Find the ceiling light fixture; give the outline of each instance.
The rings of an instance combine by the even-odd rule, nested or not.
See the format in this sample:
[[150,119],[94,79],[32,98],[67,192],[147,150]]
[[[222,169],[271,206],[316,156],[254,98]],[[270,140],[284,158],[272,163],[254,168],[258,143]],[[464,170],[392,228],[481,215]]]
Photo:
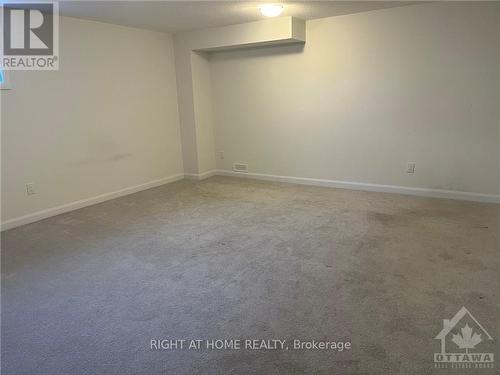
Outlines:
[[276,17],[280,15],[283,12],[284,8],[282,4],[264,4],[260,6],[259,7],[260,11],[264,16],[271,17]]

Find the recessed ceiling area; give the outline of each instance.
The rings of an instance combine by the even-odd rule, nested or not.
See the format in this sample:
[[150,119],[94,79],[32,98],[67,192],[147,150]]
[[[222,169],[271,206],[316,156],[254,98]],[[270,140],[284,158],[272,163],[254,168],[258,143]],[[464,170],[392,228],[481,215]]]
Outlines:
[[[60,11],[62,15],[133,27],[173,33],[197,29],[235,24],[260,20],[265,18],[258,9],[265,2],[215,1],[85,1],[65,1],[60,3]],[[312,1],[308,2],[283,2],[284,10],[281,16],[293,16],[305,20],[349,14],[394,7],[413,4],[417,2],[401,1],[353,1]]]

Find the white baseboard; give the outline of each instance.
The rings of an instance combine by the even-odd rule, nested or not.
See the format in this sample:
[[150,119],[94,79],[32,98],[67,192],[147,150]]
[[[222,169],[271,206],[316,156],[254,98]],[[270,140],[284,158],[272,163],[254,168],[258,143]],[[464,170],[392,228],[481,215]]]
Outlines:
[[365,183],[318,179],[284,176],[255,173],[242,173],[229,170],[216,170],[217,175],[240,177],[271,181],[293,183],[297,184],[318,186],[378,192],[402,194],[436,198],[441,198],[492,203],[500,203],[500,195],[496,195],[446,190],[409,187],[389,185],[385,185]]
[[216,175],[216,170],[212,170],[199,174],[185,173],[184,175],[186,179],[195,180],[197,181],[206,179],[215,175]]
[[64,213],[103,202],[109,200],[127,195],[159,186],[183,179],[185,174],[174,175],[142,184],[103,194],[51,208],[15,218],[7,220],[1,223],[1,231],[10,229]]
[[500,204],[500,195],[496,195],[447,190],[419,188],[399,186],[352,182],[307,178],[254,173],[246,173],[236,172],[229,170],[213,170],[199,174],[179,174],[111,192],[44,210],[4,221],[0,225],[0,230],[2,231],[10,229],[64,213],[96,204],[109,200],[177,181],[185,178],[195,180],[202,180],[216,175],[229,176],[298,184],[368,191],[401,194],[428,197],[494,203]]

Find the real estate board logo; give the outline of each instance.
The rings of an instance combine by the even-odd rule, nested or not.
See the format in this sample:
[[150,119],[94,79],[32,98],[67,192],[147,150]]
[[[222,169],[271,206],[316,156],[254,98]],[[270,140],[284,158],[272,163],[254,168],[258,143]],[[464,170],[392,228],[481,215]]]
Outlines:
[[484,351],[494,339],[486,330],[466,308],[462,307],[451,319],[443,319],[443,328],[435,338],[441,341],[441,351],[434,354],[434,362],[435,368],[453,368],[457,369],[462,368],[468,369],[473,368],[494,368],[494,353]]
[[1,5],[2,36],[1,40],[2,46],[2,57],[0,67],[5,70],[58,70],[58,37],[59,31],[58,2],[45,2],[5,3]]

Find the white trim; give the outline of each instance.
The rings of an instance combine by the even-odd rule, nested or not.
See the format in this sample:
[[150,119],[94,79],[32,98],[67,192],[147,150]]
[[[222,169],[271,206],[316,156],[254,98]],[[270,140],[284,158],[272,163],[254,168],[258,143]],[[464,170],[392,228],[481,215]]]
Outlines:
[[500,195],[487,194],[468,192],[434,189],[387,185],[341,181],[298,177],[284,176],[256,173],[241,173],[228,170],[217,170],[216,175],[231,176],[245,178],[252,178],[262,180],[282,182],[318,186],[358,190],[378,192],[402,194],[436,198],[441,198],[492,203],[500,204]]
[[215,175],[216,175],[216,170],[212,170],[200,174],[186,173],[184,175],[186,179],[195,180],[197,181],[206,179]]
[[35,222],[47,218],[75,210],[127,195],[152,188],[180,180],[184,179],[184,174],[179,174],[152,181],[142,184],[126,188],[92,197],[36,212],[15,218],[7,220],[1,223],[1,231],[11,229],[23,225]]
[[0,224],[1,231],[10,229],[64,213],[68,212],[141,191],[180,180],[184,178],[195,180],[202,180],[217,175],[229,176],[290,183],[357,190],[400,194],[420,196],[492,203],[500,204],[500,195],[433,189],[364,183],[317,179],[254,173],[244,173],[227,170],[213,170],[199,174],[179,174],[138,185],[103,194],[93,197],[77,201],[8,220]]

